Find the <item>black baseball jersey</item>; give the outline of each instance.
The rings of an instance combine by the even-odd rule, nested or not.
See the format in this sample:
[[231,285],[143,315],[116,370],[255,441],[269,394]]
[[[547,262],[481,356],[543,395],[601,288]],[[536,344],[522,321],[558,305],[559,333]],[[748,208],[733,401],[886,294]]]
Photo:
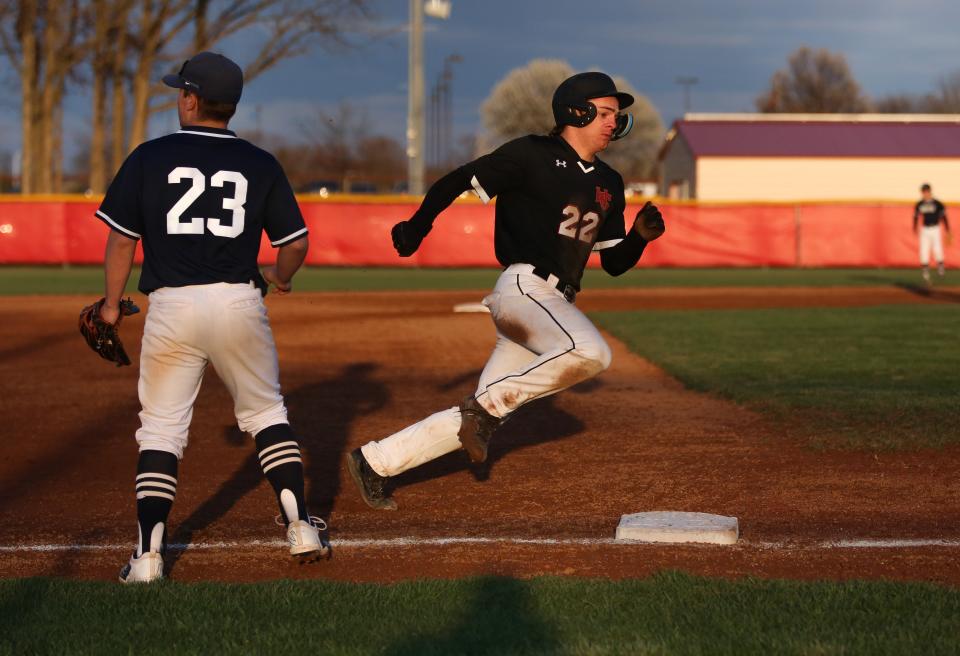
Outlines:
[[916,204],[914,216],[915,220],[920,215],[923,219],[923,225],[926,227],[933,227],[938,225],[945,216],[945,206],[937,199],[921,200]]
[[562,138],[532,135],[514,140],[464,166],[473,187],[484,203],[496,195],[495,251],[498,260],[504,267],[518,262],[531,264],[554,274],[563,282],[579,290],[581,277],[591,251],[609,247],[621,241],[625,235],[623,212],[625,206],[623,181],[619,174],[599,159],[589,162],[581,160],[575,150]]
[[126,159],[110,186],[96,216],[126,237],[143,240],[144,259],[139,288],[145,294],[162,287],[176,287],[201,284],[254,282],[262,289],[266,287],[256,263],[263,229],[275,248],[307,235],[307,229],[288,180],[275,157],[226,130],[191,126],[172,134],[143,143]]

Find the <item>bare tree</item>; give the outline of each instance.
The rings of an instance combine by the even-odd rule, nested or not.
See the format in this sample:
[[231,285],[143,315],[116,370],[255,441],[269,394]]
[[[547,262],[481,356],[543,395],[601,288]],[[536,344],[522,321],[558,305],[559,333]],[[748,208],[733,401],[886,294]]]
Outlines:
[[924,98],[906,94],[893,94],[873,100],[873,111],[880,113],[885,113],[898,114],[923,112]]
[[930,113],[960,113],[960,69],[939,77],[933,93],[926,96],[922,105],[923,111]]
[[[128,152],[145,139],[150,115],[173,106],[169,93],[158,99],[158,93],[167,89],[156,82],[163,71],[173,69],[198,50],[211,49],[226,38],[248,31],[254,46],[245,64],[245,76],[248,82],[287,58],[303,54],[317,45],[344,44],[344,21],[369,16],[369,0],[8,0],[0,4],[0,47],[19,76],[21,89],[22,157],[22,190],[26,193],[58,190],[62,174],[62,104],[69,82],[85,63],[92,93],[92,117],[89,171],[91,189],[102,192],[109,170],[116,170]],[[108,133],[110,161],[107,167]]]
[[84,45],[84,24],[81,0],[19,0],[0,4],[0,44],[13,69],[18,72],[21,84],[21,132],[22,136],[21,189],[26,193],[58,192],[62,181],[62,163],[59,158],[62,147],[62,103],[68,80],[83,59]]
[[[496,85],[481,107],[481,115],[485,131],[479,141],[479,151],[486,152],[508,140],[529,134],[547,134],[555,125],[551,104],[554,91],[563,80],[574,74],[572,67],[564,61],[536,59],[524,67],[515,69]],[[642,178],[652,175],[656,160],[656,153],[663,134],[663,127],[659,114],[647,98],[637,92],[622,78],[614,78],[618,88],[634,96],[636,103],[627,110],[634,115],[635,123],[632,133],[621,141],[613,142],[601,156],[625,177]]]
[[833,53],[825,49],[814,50],[807,47],[800,47],[789,56],[787,68],[776,71],[771,79],[769,89],[756,99],[756,107],[760,112],[827,113],[855,113],[869,111],[869,104],[852,74],[845,58],[841,53]]

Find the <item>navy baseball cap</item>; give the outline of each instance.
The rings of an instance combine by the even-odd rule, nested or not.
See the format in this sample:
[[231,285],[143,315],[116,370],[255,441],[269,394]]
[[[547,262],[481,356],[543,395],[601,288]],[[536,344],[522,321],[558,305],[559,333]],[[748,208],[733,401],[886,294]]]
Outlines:
[[239,66],[228,58],[220,54],[205,51],[199,53],[185,62],[178,73],[166,75],[162,79],[167,86],[187,90],[207,100],[220,103],[237,104],[241,98],[243,85],[243,73]]
[[563,81],[556,89],[553,100],[553,105],[569,105],[576,106],[592,99],[604,97],[616,97],[620,111],[633,104],[634,100],[633,96],[627,93],[618,91],[614,82],[610,76],[600,72],[586,72],[577,74]]

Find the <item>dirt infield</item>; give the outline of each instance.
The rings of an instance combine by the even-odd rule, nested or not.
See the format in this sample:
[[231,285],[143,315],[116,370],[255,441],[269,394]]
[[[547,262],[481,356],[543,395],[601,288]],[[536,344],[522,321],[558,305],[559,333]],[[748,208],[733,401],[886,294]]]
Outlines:
[[[960,449],[902,454],[812,451],[783,437],[786,430],[732,403],[689,391],[611,338],[615,363],[600,378],[522,409],[492,444],[489,471],[473,472],[459,452],[400,477],[396,513],[370,511],[352,488],[342,462],[346,451],[451,405],[471,391],[495,338],[487,315],[451,313],[453,304],[480,300],[478,292],[297,294],[269,301],[291,419],[304,444],[311,510],[330,520],[334,559],[302,568],[287,561],[274,520],[275,500],[261,476],[251,441],[233,426],[230,399],[212,371],[199,397],[171,521],[170,543],[192,547],[171,550],[168,569],[174,579],[242,581],[310,577],[370,581],[480,574],[636,577],[667,568],[708,575],[804,578],[882,578],[960,583]],[[75,297],[2,297],[0,372],[6,448],[0,471],[0,577],[47,575],[89,579],[115,577],[136,536],[133,490],[136,450],[132,436],[137,426],[136,367],[115,369],[86,352],[75,327],[78,310],[88,300]],[[585,309],[839,306],[960,301],[960,289],[933,292],[906,288],[778,289],[672,289],[587,292],[577,302]],[[666,546],[614,544],[611,539],[621,513],[666,509],[719,513],[740,518],[742,541],[736,546]],[[128,318],[124,333],[135,359],[143,314]]]

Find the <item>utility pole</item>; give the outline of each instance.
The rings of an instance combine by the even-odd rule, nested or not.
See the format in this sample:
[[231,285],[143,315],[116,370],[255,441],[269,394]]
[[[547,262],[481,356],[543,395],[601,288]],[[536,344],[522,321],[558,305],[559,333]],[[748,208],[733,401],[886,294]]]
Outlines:
[[451,5],[449,0],[425,0],[409,0],[408,90],[407,154],[408,158],[408,193],[415,195],[424,195],[424,134],[425,130],[424,109],[423,27],[424,13],[434,18],[445,19],[449,17]]
[[424,93],[423,48],[423,0],[409,0],[410,13],[409,20],[408,69],[408,114],[407,137],[408,175],[408,193],[421,196],[424,192]]
[[690,95],[690,88],[699,82],[699,78],[692,76],[678,76],[675,80],[677,84],[681,85],[683,88],[683,98],[684,114],[689,113],[691,104]]

